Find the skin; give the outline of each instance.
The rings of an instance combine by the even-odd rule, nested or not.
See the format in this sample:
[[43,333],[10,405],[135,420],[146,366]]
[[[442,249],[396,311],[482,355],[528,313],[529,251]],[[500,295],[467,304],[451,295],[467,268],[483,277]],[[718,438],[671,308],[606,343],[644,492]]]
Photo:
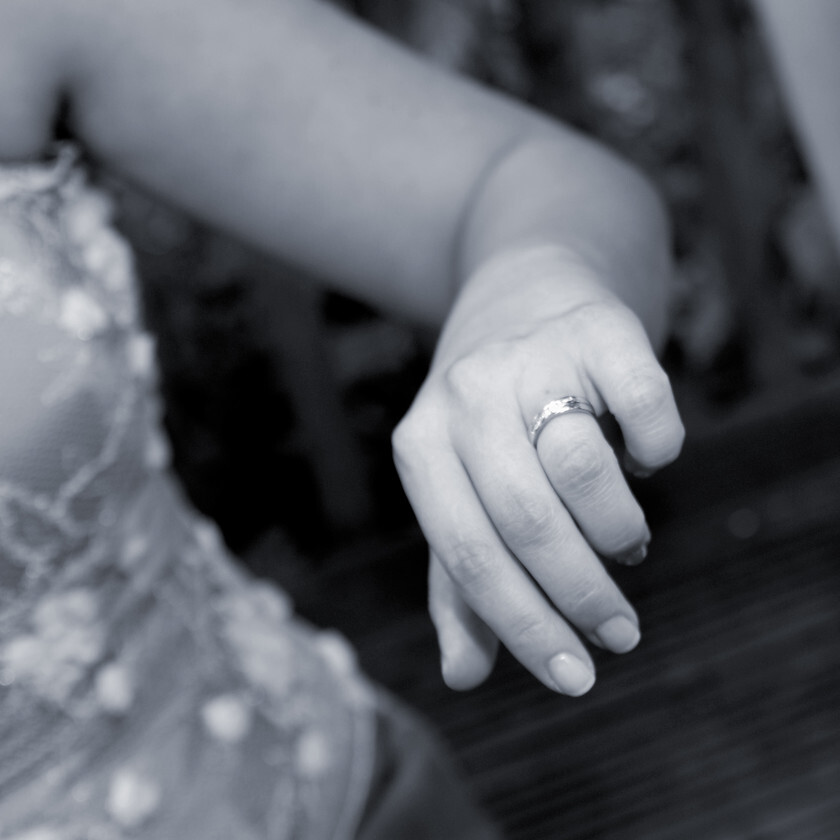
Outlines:
[[500,639],[543,684],[569,695],[583,694],[595,678],[583,638],[622,653],[638,642],[638,617],[606,572],[604,558],[638,559],[650,535],[617,460],[593,418],[575,413],[549,422],[536,449],[528,442],[527,425],[548,399],[577,394],[618,418],[633,468],[649,472],[676,458],[684,434],[669,386],[652,348],[664,334],[669,270],[667,227],[658,198],[636,172],[588,139],[503,97],[446,74],[337,11],[314,0],[20,0],[5,0],[0,6],[0,160],[32,159],[47,151],[60,108],[73,134],[97,161],[203,218],[400,317],[443,328],[429,376],[393,438],[397,468],[430,546],[430,610],[440,638],[444,679],[455,688],[473,687],[488,675]]
[[818,189],[831,226],[835,242],[840,248],[840,169],[836,162],[837,138],[840,134],[840,105],[833,82],[840,77],[840,56],[836,48],[840,24],[840,6],[832,0],[801,0],[797,4],[786,3],[782,0],[753,0],[752,7],[763,27],[767,46],[784,93],[788,110],[810,173]]

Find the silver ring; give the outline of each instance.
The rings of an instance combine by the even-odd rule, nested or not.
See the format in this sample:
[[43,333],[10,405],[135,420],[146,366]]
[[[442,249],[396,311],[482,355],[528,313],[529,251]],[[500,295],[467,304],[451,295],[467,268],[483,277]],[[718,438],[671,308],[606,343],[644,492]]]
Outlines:
[[529,428],[529,438],[532,445],[536,447],[539,436],[547,424],[553,419],[563,414],[572,412],[583,413],[596,417],[596,413],[591,403],[585,398],[569,395],[549,401],[534,418]]

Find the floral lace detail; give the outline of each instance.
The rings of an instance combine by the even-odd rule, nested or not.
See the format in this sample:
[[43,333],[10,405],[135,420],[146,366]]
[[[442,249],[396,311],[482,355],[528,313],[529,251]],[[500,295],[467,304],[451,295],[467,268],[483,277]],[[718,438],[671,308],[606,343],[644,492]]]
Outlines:
[[0,840],[163,840],[180,836],[205,840],[352,837],[365,798],[372,764],[375,696],[358,672],[351,647],[335,632],[318,633],[295,618],[289,598],[274,586],[251,579],[231,560],[216,528],[191,510],[167,471],[168,447],[160,429],[153,341],[140,330],[130,251],[109,225],[110,205],[104,194],[88,186],[71,147],[64,147],[50,166],[0,167],[0,352],[17,353],[28,340],[19,368],[6,373],[25,405],[28,386],[35,390],[34,407],[14,427],[26,445],[0,439]]
[[[37,363],[50,364],[59,371],[41,397],[45,411],[58,407],[83,391],[99,392],[99,420],[105,429],[99,448],[43,493],[0,475],[0,550],[6,560],[19,566],[28,585],[41,578],[61,555],[82,550],[103,519],[116,515],[108,473],[124,456],[143,395],[150,388],[153,372],[147,337],[126,331],[138,319],[129,249],[107,225],[111,206],[103,194],[84,185],[81,172],[74,167],[74,151],[64,146],[51,167],[16,167],[0,180],[0,314],[62,329],[72,341],[41,346]],[[20,604],[20,591],[0,595],[0,607],[11,594]]]

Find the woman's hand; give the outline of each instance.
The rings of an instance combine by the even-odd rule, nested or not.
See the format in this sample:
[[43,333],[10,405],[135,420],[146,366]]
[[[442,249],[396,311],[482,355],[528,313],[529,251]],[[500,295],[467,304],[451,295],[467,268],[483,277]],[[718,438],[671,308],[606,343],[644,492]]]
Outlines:
[[444,331],[428,379],[394,435],[395,460],[403,483],[431,549],[430,611],[438,633],[445,681],[453,688],[469,688],[481,682],[491,671],[499,639],[544,685],[573,697],[585,693],[595,681],[592,661],[579,635],[617,654],[631,650],[639,640],[638,617],[604,568],[602,557],[634,565],[644,558],[650,535],[642,511],[625,482],[618,459],[592,416],[574,411],[553,417],[532,446],[528,429],[545,404],[568,394],[587,399],[599,414],[608,411],[618,420],[626,447],[626,464],[635,472],[650,472],[672,461],[681,449],[683,431],[667,377],[657,362],[641,322],[599,280],[594,270],[571,254],[554,247],[526,249],[494,259],[476,271],[465,286]]

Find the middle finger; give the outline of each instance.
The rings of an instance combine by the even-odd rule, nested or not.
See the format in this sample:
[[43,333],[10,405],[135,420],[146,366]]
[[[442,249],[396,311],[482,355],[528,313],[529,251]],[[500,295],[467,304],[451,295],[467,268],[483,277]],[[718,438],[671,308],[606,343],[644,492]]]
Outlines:
[[610,577],[555,492],[522,428],[521,418],[491,418],[485,414],[485,422],[459,442],[459,454],[481,502],[504,543],[530,573],[559,611],[591,639],[616,652],[631,650],[639,640],[638,621],[635,612]]

